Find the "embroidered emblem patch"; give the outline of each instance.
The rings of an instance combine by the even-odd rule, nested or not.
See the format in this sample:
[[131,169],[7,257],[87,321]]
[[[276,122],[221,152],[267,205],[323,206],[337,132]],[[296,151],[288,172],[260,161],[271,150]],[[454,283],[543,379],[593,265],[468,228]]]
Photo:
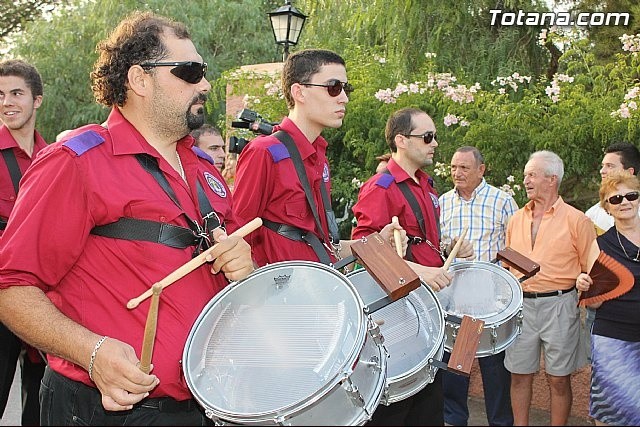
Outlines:
[[323,171],[323,181],[326,182],[324,183],[329,182],[329,168],[327,163],[325,163]]
[[439,205],[439,200],[437,196],[432,193],[429,193],[429,194],[431,197],[434,206],[437,210],[440,206]]
[[208,172],[204,172],[204,176],[208,184],[213,191],[219,196],[226,199],[227,194],[225,186],[221,183],[218,179]]

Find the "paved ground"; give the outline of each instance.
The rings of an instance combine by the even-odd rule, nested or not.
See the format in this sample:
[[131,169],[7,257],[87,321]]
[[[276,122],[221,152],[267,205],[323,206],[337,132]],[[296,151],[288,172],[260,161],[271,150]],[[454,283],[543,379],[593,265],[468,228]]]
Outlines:
[[[21,413],[21,408],[19,386],[20,388],[19,373],[19,368],[11,390],[7,407],[4,415],[0,421],[0,426],[15,426],[20,425]],[[484,400],[480,397],[471,396],[469,399],[470,419],[468,424],[471,426],[487,426],[486,413],[484,407]],[[549,425],[550,421],[548,411],[532,408],[531,411],[531,426],[542,426]],[[593,422],[587,418],[573,416],[569,420],[568,426],[578,426],[593,425]]]

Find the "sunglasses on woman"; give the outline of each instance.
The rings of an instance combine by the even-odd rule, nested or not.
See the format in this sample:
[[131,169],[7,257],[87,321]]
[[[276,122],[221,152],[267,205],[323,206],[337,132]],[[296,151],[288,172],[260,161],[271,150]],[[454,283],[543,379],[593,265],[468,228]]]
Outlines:
[[433,131],[428,131],[423,134],[417,135],[411,134],[403,135],[406,137],[412,137],[423,138],[424,144],[428,144],[432,143],[434,139],[437,139],[437,133]]
[[144,69],[165,66],[174,66],[170,71],[173,75],[188,83],[193,84],[199,83],[206,74],[207,68],[207,63],[202,63],[191,61],[182,61],[178,62],[155,62],[139,64]]
[[637,191],[633,191],[623,195],[615,195],[608,198],[608,202],[613,205],[617,205],[622,203],[623,199],[627,198],[626,199],[631,202],[637,200],[639,197],[640,193]]
[[326,84],[299,83],[302,85],[307,86],[323,87],[327,88],[328,94],[332,97],[338,97],[344,89],[346,95],[349,96],[353,92],[354,88],[348,83],[342,82],[338,80],[331,80]]

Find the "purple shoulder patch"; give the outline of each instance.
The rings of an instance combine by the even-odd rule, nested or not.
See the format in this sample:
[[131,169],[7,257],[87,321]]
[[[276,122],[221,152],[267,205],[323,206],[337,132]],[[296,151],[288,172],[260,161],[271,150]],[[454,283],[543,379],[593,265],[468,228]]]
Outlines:
[[213,159],[205,152],[201,149],[199,147],[193,146],[192,151],[199,157],[205,160],[211,164],[214,165],[215,163]]
[[79,156],[83,154],[90,149],[95,147],[99,145],[105,141],[104,138],[94,131],[87,131],[68,140],[61,145],[65,146],[74,152]]
[[273,159],[274,163],[277,163],[282,160],[288,158],[290,158],[290,155],[285,145],[280,143],[281,144],[275,144],[271,146],[268,147],[268,151],[269,151]]
[[378,179],[377,178],[376,185],[384,188],[388,188],[394,180],[394,177],[390,174],[383,173]]

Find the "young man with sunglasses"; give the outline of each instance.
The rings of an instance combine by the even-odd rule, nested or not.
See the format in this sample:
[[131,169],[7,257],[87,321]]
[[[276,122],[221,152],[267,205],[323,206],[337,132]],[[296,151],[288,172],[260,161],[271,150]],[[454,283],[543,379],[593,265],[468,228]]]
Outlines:
[[[0,162],[0,238],[6,226],[9,216],[13,209],[19,187],[20,179],[39,151],[46,147],[46,143],[42,137],[35,129],[37,109],[41,106],[43,97],[43,86],[41,77],[35,67],[21,60],[0,61],[0,151],[2,155]],[[18,359],[21,367],[22,401],[22,425],[39,425],[39,388],[45,365],[40,354],[30,346],[23,350],[23,343],[4,324],[0,323],[0,418],[4,412],[15,373]]]
[[[506,349],[505,366],[511,373],[511,399],[515,425],[528,425],[534,375],[540,368],[540,354],[544,354],[544,364],[550,391],[551,425],[566,425],[572,405],[571,374],[586,363],[586,353],[580,345],[580,319],[577,305],[576,278],[589,269],[588,261],[591,246],[596,237],[595,228],[585,214],[565,203],[558,192],[564,173],[563,160],[556,154],[549,151],[538,151],[531,155],[524,169],[524,185],[529,202],[512,216],[507,226],[506,245],[528,257],[540,266],[540,272],[522,282],[523,296],[523,317],[522,330],[512,345]],[[521,273],[511,268],[512,273],[517,277],[522,277]]]
[[[241,280],[254,270],[249,246],[242,238],[226,236],[220,224],[232,232],[236,228],[229,191],[215,166],[192,152],[193,139],[188,133],[204,123],[204,104],[211,86],[205,78],[206,68],[184,25],[148,12],[136,12],[125,18],[98,48],[99,55],[91,75],[95,99],[112,110],[104,125],[90,125],[74,130],[60,141],[44,149],[23,177],[21,190],[3,238],[0,259],[0,319],[21,338],[48,353],[50,360],[41,385],[42,423],[49,425],[205,425],[211,423],[192,396],[181,374],[182,352],[191,327],[207,302],[231,280]],[[211,254],[213,265],[202,265],[164,290],[160,299],[151,373],[144,373],[138,364],[150,302],[144,300],[137,309],[129,310],[127,304],[208,246],[212,237],[219,241]]]
[[[259,266],[280,261],[305,260],[328,264],[336,262],[338,257],[349,255],[349,241],[340,240],[330,201],[330,171],[326,154],[327,142],[320,134],[326,128],[339,128],[342,124],[352,88],[348,82],[344,59],[334,52],[317,49],[306,49],[290,55],[284,65],[282,73],[282,86],[289,114],[274,130],[274,135],[256,137],[242,152],[238,160],[234,192],[235,213],[242,222],[261,216],[264,226],[251,234],[249,238],[255,261]],[[382,232],[384,238],[392,241],[392,231],[395,225],[390,225]]]
[[[438,145],[435,124],[429,115],[419,109],[405,108],[392,114],[386,123],[385,136],[392,154],[386,169],[370,178],[361,188],[357,201],[353,208],[357,224],[352,238],[360,238],[380,229],[396,215],[410,242],[405,259],[426,267],[421,272],[421,279],[434,290],[440,290],[450,283],[452,276],[442,269],[445,254],[449,252],[456,240],[446,247],[440,244],[439,222],[440,210],[437,193],[433,187],[433,180],[422,169],[433,164],[434,153]],[[369,425],[443,425],[443,405],[442,372],[438,371],[433,382],[413,396],[387,406],[378,406]],[[458,258],[474,257],[472,244],[465,240],[458,251]],[[418,211],[414,211],[413,206],[417,207]]]

